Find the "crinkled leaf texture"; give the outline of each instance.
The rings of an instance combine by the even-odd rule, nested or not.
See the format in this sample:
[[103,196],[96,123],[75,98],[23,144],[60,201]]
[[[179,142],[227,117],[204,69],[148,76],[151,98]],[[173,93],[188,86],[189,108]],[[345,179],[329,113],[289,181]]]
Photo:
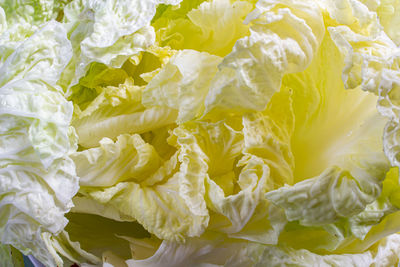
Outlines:
[[400,239],[399,234],[395,234],[381,240],[378,244],[365,252],[357,254],[343,254],[321,255],[315,254],[305,250],[297,250],[287,247],[264,247],[256,245],[249,245],[249,254],[253,261],[252,266],[322,266],[324,267],[333,266],[337,267],[342,266],[394,266],[398,263],[398,259]]
[[114,266],[164,266],[169,267],[176,266],[180,267],[189,266],[243,266],[247,267],[254,266],[338,266],[395,266],[398,261],[399,246],[400,242],[398,234],[392,235],[381,240],[373,247],[362,253],[344,254],[319,255],[303,249],[297,250],[289,247],[281,246],[268,246],[255,243],[248,243],[237,240],[224,238],[223,236],[213,233],[207,233],[203,238],[193,239],[189,239],[183,244],[165,241],[160,243],[152,239],[146,239],[124,238],[129,242],[133,254],[133,258],[125,262],[120,258],[111,254],[105,262]]
[[209,89],[211,81],[217,71],[217,67],[222,59],[217,56],[211,55],[205,52],[199,52],[195,50],[181,50],[170,59],[166,66],[162,68],[158,74],[150,81],[143,92],[142,103],[146,106],[166,106],[174,109],[178,109],[178,122],[184,122],[199,117],[203,114],[205,108],[204,101]]
[[3,219],[1,223],[1,243],[10,244],[26,254],[32,254],[47,266],[62,264],[62,260],[58,256],[57,261],[48,253],[49,249],[45,241],[45,236],[49,234],[57,234],[67,225],[67,220],[64,216],[72,206],[72,198],[78,190],[78,179],[73,161],[69,158],[68,153],[76,146],[75,142],[76,138],[69,124],[72,116],[72,104],[65,99],[61,90],[55,84],[71,57],[72,49],[62,24],[52,21],[47,23],[26,40],[19,43],[14,52],[7,57],[0,68],[2,75],[0,79],[0,129],[1,133],[0,146],[0,162],[1,170],[0,175],[1,215]]
[[392,266],[399,262],[400,232],[399,140],[400,118],[399,1],[335,1],[265,0],[255,1],[211,0],[207,1],[109,0],[74,0],[67,4],[49,1],[32,2],[33,8],[18,1],[0,1],[0,187],[1,242],[0,255],[10,264],[18,262],[10,253],[14,247],[26,254],[32,254],[47,266],[77,263],[115,266]]
[[259,110],[263,110],[273,94],[280,89],[283,74],[304,70],[311,61],[322,39],[324,32],[322,17],[320,11],[312,2],[286,1],[259,1],[255,9],[247,17],[245,22],[251,24],[250,35],[238,40],[233,48],[231,53],[227,55],[218,67],[219,69],[212,81],[209,92],[205,101],[206,113],[213,110],[241,112]]
[[[77,171],[81,179],[82,187],[80,191],[87,198],[92,199],[106,206],[110,206],[118,212],[120,217],[130,221],[136,220],[140,223],[150,232],[163,239],[172,240],[181,240],[186,236],[196,236],[201,233],[208,220],[207,211],[198,207],[190,207],[183,198],[179,196],[180,182],[186,177],[180,174],[186,169],[179,170],[177,154],[163,162],[154,147],[144,141],[138,134],[133,135],[120,135],[115,143],[108,139],[100,140],[101,146],[71,155],[77,164]],[[193,173],[193,180],[203,173]]]
[[154,43],[155,39],[154,29],[149,24],[156,11],[156,6],[163,3],[176,5],[181,1],[177,0],[171,1],[156,0],[142,1],[144,0],[122,1],[108,0],[104,1],[96,0],[74,0],[67,5],[64,10],[64,17],[63,21],[68,29],[68,34],[74,50],[74,56],[63,74],[60,84],[64,86],[74,85],[87,72],[90,62],[100,62],[112,67],[120,67],[127,59],[145,49]]

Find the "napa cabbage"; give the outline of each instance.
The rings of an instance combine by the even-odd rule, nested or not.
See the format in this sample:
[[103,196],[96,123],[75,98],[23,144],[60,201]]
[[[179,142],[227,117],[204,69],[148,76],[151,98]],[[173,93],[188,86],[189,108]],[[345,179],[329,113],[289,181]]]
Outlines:
[[22,254],[35,258],[46,266],[105,266],[109,267],[152,266],[393,266],[400,262],[400,185],[399,180],[400,154],[400,42],[399,33],[400,1],[254,0],[48,0],[42,1],[0,0],[0,261],[7,266],[23,266]]

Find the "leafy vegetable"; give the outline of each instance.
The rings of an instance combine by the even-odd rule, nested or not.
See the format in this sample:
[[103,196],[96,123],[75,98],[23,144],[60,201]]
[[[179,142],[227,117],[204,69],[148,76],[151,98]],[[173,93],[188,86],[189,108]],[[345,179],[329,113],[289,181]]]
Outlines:
[[195,0],[114,0],[30,1],[0,0],[0,261],[8,266],[23,266],[22,254],[33,256],[46,266],[69,266],[75,263],[85,266],[393,266],[399,262],[400,238],[399,133],[400,126],[399,1]]

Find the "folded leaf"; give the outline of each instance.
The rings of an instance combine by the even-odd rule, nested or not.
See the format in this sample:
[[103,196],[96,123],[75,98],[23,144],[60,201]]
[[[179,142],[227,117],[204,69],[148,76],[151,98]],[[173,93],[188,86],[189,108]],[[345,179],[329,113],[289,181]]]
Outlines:
[[180,8],[169,7],[163,12],[161,16],[154,19],[152,25],[156,31],[156,39],[161,46],[169,46],[174,49],[191,49],[203,52],[207,52],[214,55],[223,56],[227,55],[232,49],[237,39],[249,34],[248,30],[249,26],[243,23],[244,18],[253,8],[253,4],[246,1],[213,0],[215,1],[184,1],[180,4]]
[[153,147],[147,144],[137,135],[130,136],[128,135],[120,135],[115,144],[109,139],[102,139],[100,142],[101,147],[91,149],[81,152],[77,152],[71,155],[76,164],[77,172],[81,176],[80,185],[85,186],[111,186],[126,179],[133,179],[138,182],[144,180],[160,166],[161,161]]
[[307,67],[316,52],[324,34],[321,12],[311,3],[302,3],[295,1],[259,1],[254,11],[248,15],[245,22],[251,24],[249,36],[239,39],[235,44],[231,53],[227,55],[218,67],[219,71],[214,77],[205,103],[206,107],[205,114],[214,110],[218,113],[227,111],[238,113],[249,111],[260,111],[264,109],[273,94],[280,89],[283,74],[301,71]]
[[211,80],[217,71],[217,66],[220,62],[221,58],[204,52],[202,53],[192,50],[182,50],[173,56],[170,60],[149,83],[143,92],[143,96],[142,101],[143,105],[150,107],[155,106],[163,106],[178,110],[178,122],[184,122],[201,116],[204,110],[204,101],[209,89]]
[[201,234],[207,221],[207,217],[193,214],[186,204],[184,200],[179,197],[179,180],[176,176],[172,176],[169,180],[162,184],[153,186],[145,186],[132,182],[122,182],[112,187],[106,188],[102,190],[87,190],[88,195],[100,203],[110,205],[119,210],[120,213],[124,214],[136,219],[148,231],[163,239],[170,240],[182,240],[186,236],[197,236]]
[[395,265],[399,260],[399,249],[400,237],[397,233],[381,240],[377,245],[362,253],[356,254],[343,254],[321,255],[313,253],[303,249],[301,250],[295,250],[288,247],[277,247],[253,245],[249,246],[248,250],[248,254],[253,261],[253,266],[292,266],[330,266],[378,266],[387,267]]
[[68,156],[71,150],[75,149],[75,135],[69,125],[72,115],[72,106],[63,96],[60,89],[55,84],[61,72],[68,62],[72,53],[64,28],[57,22],[52,21],[46,24],[29,38],[19,43],[14,52],[8,56],[0,68],[2,75],[0,79],[0,129],[1,134],[0,145],[0,178],[1,182],[0,187],[1,202],[0,211],[2,219],[0,235],[3,243],[12,245],[26,254],[31,254],[48,266],[60,265],[63,261],[57,261],[51,256],[43,238],[44,235],[58,234],[68,222],[64,215],[72,206],[72,198],[78,190],[78,180],[73,162]]
[[[119,1],[117,5],[115,0],[109,0],[102,2],[90,0],[74,0],[65,7],[63,21],[68,29],[70,39],[74,49],[74,57],[67,69],[63,74],[60,84],[66,87],[76,84],[88,69],[90,62],[99,62],[112,67],[121,67],[124,62],[130,57],[144,50],[155,42],[155,37],[154,30],[149,24],[156,11],[157,4],[166,2],[157,0],[145,1],[138,0],[132,1]],[[176,5],[180,1],[169,1],[167,2]]]
[[[244,242],[236,241],[217,234],[208,233],[201,238],[195,239],[189,239],[183,244],[165,241],[160,244],[150,239],[144,240],[130,239],[132,252],[135,257],[125,262],[129,267],[134,266],[164,266],[168,267],[199,266],[205,265],[210,266],[249,266],[250,261],[245,255]],[[145,255],[150,254],[147,258],[136,258],[136,255]]]
[[[136,220],[140,223],[150,232],[161,238],[169,240],[181,240],[188,236],[197,236],[201,234],[208,221],[208,214],[198,201],[203,197],[200,190],[198,195],[188,194],[183,191],[184,182],[204,179],[204,172],[192,172],[185,164],[185,160],[192,160],[191,156],[184,160],[186,156],[183,151],[177,162],[176,154],[161,165],[161,160],[153,147],[142,140],[139,135],[121,135],[115,143],[108,139],[101,140],[102,147],[89,149],[83,152],[77,152],[73,157],[77,164],[77,172],[81,178],[82,184],[91,187],[81,187],[80,192],[88,198],[106,206],[106,210],[116,210],[121,218]],[[86,206],[85,212],[96,214],[97,206]],[[194,164],[201,164],[201,159],[193,158]],[[184,162],[180,167],[179,162]],[[89,208],[95,211],[89,212]],[[112,214],[112,218],[118,216]],[[84,165],[79,165],[81,161]],[[193,188],[198,190],[198,186]],[[78,206],[78,210],[83,208]]]

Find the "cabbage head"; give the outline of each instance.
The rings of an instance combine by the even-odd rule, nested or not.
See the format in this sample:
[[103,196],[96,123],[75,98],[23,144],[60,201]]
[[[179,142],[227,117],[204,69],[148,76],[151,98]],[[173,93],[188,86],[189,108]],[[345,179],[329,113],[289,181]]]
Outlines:
[[0,261],[3,266],[23,266],[23,254],[47,266],[118,267],[255,266],[398,266],[400,258],[400,0],[23,0],[0,0]]

